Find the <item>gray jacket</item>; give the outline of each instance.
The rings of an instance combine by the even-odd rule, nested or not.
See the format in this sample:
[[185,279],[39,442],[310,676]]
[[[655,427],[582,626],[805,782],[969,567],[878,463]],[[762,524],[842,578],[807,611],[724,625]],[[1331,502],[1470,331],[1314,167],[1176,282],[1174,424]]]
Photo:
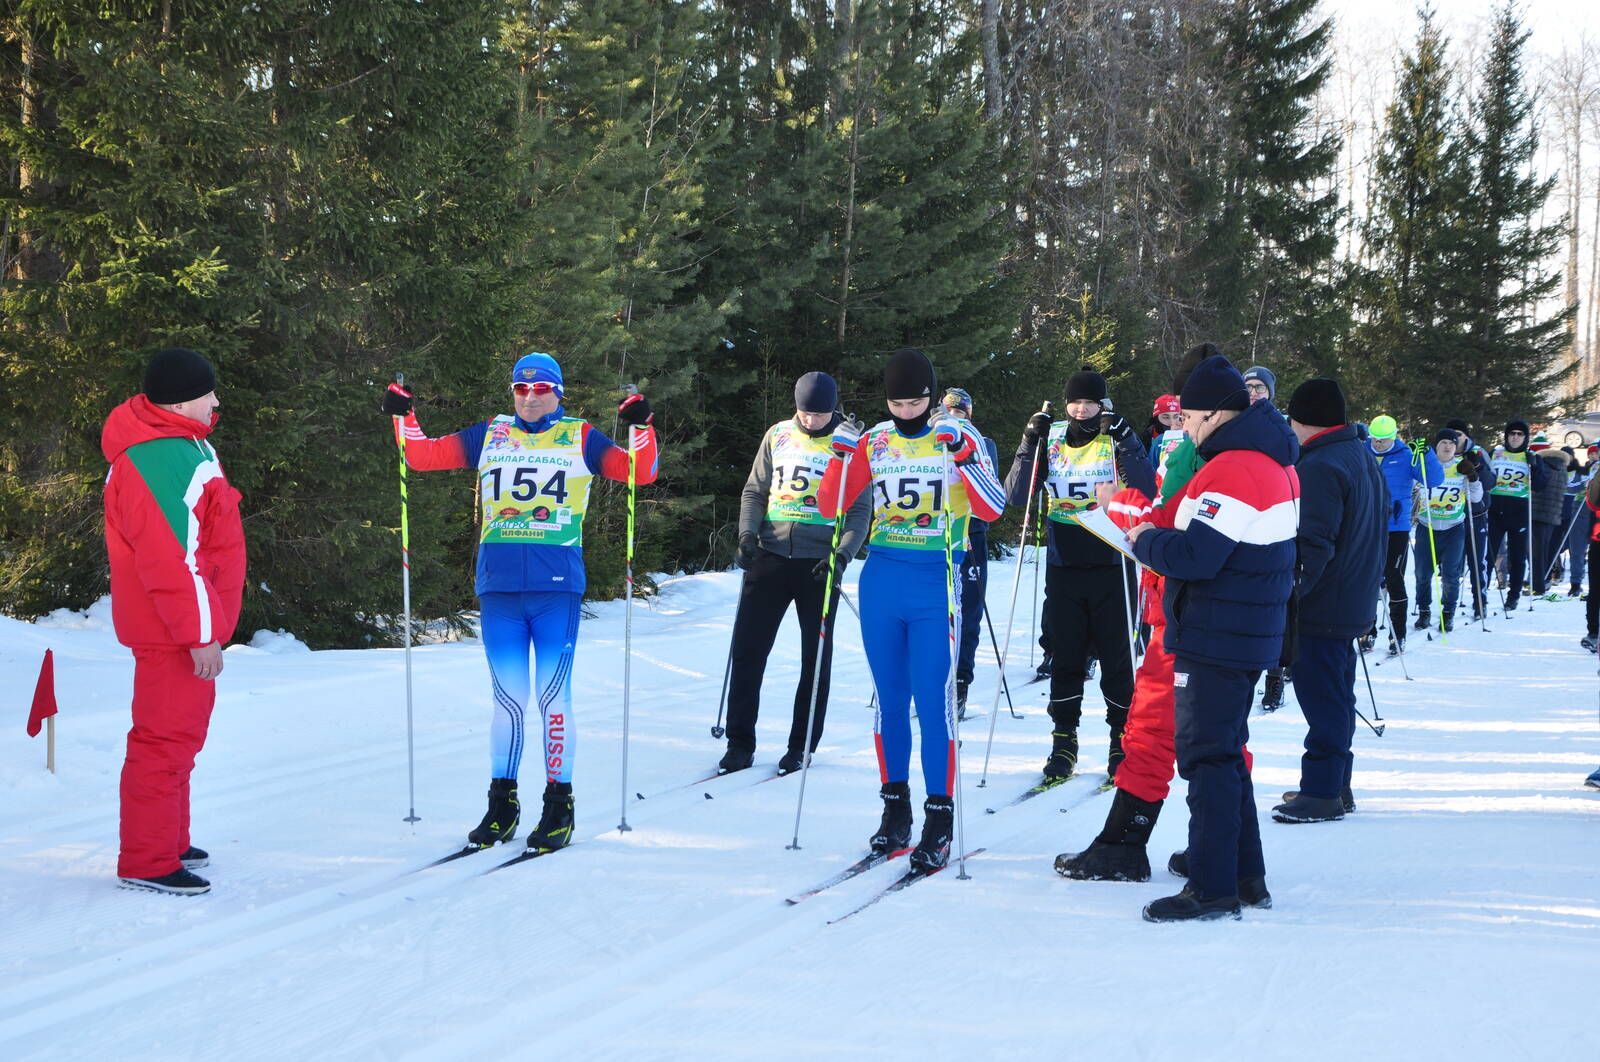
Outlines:
[[[792,521],[770,522],[766,517],[773,470],[771,446],[773,430],[769,429],[763,436],[741,496],[739,533],[754,532],[762,549],[783,557],[822,559],[828,555],[832,539],[832,524],[810,524]],[[851,559],[856,556],[867,535],[871,513],[872,491],[863,491],[847,512],[840,540],[840,552]],[[820,487],[820,474],[815,485]]]

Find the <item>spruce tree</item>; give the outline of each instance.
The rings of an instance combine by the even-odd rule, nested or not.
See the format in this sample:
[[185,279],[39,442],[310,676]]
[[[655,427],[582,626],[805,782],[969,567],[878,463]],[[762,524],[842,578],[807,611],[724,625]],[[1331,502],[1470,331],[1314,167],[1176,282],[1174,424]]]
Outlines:
[[1461,288],[1462,219],[1472,185],[1458,115],[1454,109],[1445,40],[1429,11],[1422,11],[1413,50],[1402,57],[1394,97],[1388,107],[1372,173],[1374,210],[1362,229],[1373,264],[1359,275],[1360,324],[1352,348],[1341,362],[1343,381],[1352,398],[1352,408],[1366,418],[1387,411],[1418,434],[1450,417],[1481,411],[1470,393],[1475,371],[1463,356],[1464,312]]
[[1471,103],[1463,141],[1472,180],[1463,213],[1460,263],[1465,331],[1459,355],[1451,361],[1452,403],[1418,403],[1418,409],[1436,422],[1454,412],[1487,431],[1511,416],[1537,422],[1549,417],[1564,383],[1576,373],[1577,363],[1565,358],[1575,307],[1551,311],[1562,278],[1552,263],[1566,228],[1562,217],[1541,225],[1541,215],[1557,180],[1532,173],[1539,137],[1524,68],[1528,31],[1510,3],[1496,10]]

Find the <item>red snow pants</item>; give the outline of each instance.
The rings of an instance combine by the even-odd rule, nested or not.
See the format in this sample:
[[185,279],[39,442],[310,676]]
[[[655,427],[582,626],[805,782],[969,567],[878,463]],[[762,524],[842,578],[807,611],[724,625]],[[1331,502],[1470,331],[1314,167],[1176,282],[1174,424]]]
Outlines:
[[[1161,802],[1168,796],[1176,765],[1175,724],[1174,657],[1164,649],[1164,624],[1156,623],[1151,626],[1148,648],[1135,676],[1135,687],[1122,740],[1125,758],[1116,771],[1115,782],[1117,787],[1144,801]],[[1244,754],[1247,771],[1252,767],[1252,757],[1246,748]],[[1156,600],[1159,606],[1161,584],[1157,582]]]
[[204,744],[215,699],[215,682],[195,677],[193,660],[187,649],[134,649],[135,664],[132,721],[120,786],[121,807],[119,877],[146,878],[163,876],[180,869],[179,855],[190,846],[190,777],[196,756]]

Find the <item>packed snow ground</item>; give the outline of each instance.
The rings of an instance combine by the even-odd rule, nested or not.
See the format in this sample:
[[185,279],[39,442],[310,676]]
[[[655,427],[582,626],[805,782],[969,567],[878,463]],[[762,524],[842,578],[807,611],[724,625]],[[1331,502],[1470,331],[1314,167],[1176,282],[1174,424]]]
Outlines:
[[[722,748],[712,737],[738,574],[663,578],[661,595],[635,612],[629,833],[619,833],[622,603],[606,604],[583,626],[575,676],[579,842],[573,849],[487,877],[478,872],[518,848],[406,874],[458,845],[484,809],[490,693],[479,646],[434,644],[415,651],[418,825],[407,825],[403,655],[397,651],[309,652],[279,631],[229,649],[209,741],[194,775],[194,839],[212,852],[210,896],[178,899],[116,889],[117,782],[127,725],[132,660],[114,641],[105,606],[32,624],[0,620],[0,1058],[859,1058],[1551,1058],[1588,1056],[1598,1035],[1592,976],[1600,944],[1600,795],[1581,786],[1600,759],[1596,658],[1581,651],[1582,604],[1550,602],[1431,643],[1413,636],[1408,682],[1396,661],[1371,671],[1387,735],[1357,732],[1356,815],[1336,825],[1281,826],[1265,816],[1280,791],[1295,785],[1303,724],[1294,706],[1251,722],[1273,908],[1235,922],[1155,927],[1139,920],[1140,905],[1179,886],[1159,868],[1185,840],[1181,781],[1154,834],[1150,884],[1068,883],[1051,870],[1054,854],[1089,844],[1112,798],[1096,792],[1105,744],[1096,690],[1083,724],[1085,777],[1019,807],[983,813],[1033,782],[1049,746],[1043,684],[1028,686],[1027,578],[1010,673],[1021,721],[1001,714],[988,788],[977,788],[995,671],[985,652],[964,737],[965,825],[971,881],[947,872],[830,926],[899,871],[888,867],[790,908],[783,899],[856,859],[879,814],[868,675],[854,618],[841,621],[829,727],[808,782],[800,851],[789,851],[799,778],[765,781],[782,750],[799,651],[792,621],[772,655],[756,770],[677,790],[713,768]],[[43,771],[44,743],[22,729],[44,648],[57,652],[60,774]],[[1013,569],[993,566],[990,605],[1002,628]],[[524,809],[538,815],[538,766],[529,758]]]

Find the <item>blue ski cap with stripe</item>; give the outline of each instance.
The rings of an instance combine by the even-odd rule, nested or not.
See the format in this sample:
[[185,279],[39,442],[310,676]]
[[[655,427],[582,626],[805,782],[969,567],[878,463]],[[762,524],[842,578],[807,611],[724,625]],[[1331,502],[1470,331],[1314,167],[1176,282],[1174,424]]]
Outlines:
[[512,372],[512,384],[544,382],[552,384],[558,397],[564,397],[564,380],[559,363],[549,354],[538,352],[530,352],[517,361]]

